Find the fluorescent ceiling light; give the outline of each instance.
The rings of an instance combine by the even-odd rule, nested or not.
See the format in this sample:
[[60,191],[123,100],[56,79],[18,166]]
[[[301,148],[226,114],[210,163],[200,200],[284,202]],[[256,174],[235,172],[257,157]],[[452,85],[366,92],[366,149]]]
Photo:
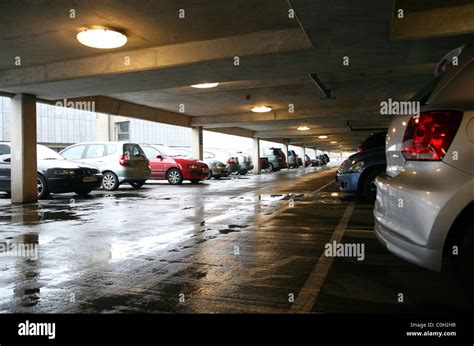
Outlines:
[[339,142],[335,141],[331,141],[330,143],[333,144],[337,144]]
[[111,49],[120,47],[125,45],[127,41],[127,36],[117,31],[112,30],[108,29],[87,29],[78,33],[76,37],[80,43],[86,46],[94,48],[105,49]]
[[271,107],[267,106],[256,106],[251,109],[253,111],[251,112],[260,113],[270,112],[272,109]]
[[220,84],[217,82],[213,83],[206,83],[191,85],[191,87],[195,88],[199,88],[203,89],[208,88],[213,88],[218,86]]
[[321,135],[317,137],[320,139],[326,139],[329,137],[326,135]]
[[310,130],[310,127],[306,126],[301,126],[297,127],[297,130],[301,131],[305,131]]

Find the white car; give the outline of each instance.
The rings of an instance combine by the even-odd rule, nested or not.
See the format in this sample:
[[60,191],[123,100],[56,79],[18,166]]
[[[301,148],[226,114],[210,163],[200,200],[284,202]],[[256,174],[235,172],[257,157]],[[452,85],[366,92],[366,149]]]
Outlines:
[[[464,272],[464,278],[472,283],[474,271],[474,177],[474,45],[467,45],[449,53],[438,65],[434,80],[430,87],[418,94],[417,98],[423,100],[420,115],[394,118],[389,128],[386,141],[386,151],[387,163],[386,175],[376,178],[377,194],[374,211],[376,235],[389,251],[408,261],[432,270],[441,271],[446,266]],[[452,66],[456,60],[460,64]]]

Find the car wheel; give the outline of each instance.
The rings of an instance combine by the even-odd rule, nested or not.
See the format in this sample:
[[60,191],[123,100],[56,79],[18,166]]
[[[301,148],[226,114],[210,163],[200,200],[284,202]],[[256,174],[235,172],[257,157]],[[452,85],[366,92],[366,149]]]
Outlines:
[[38,199],[43,199],[49,196],[49,192],[46,179],[41,175],[38,174],[37,179],[37,185],[38,195]]
[[265,170],[266,172],[270,172],[274,171],[274,168],[272,164],[270,163],[268,163],[268,165]]
[[118,189],[119,185],[120,185],[116,174],[112,172],[106,172],[103,174],[102,187],[103,189],[107,191],[113,191],[117,189]]
[[365,176],[364,179],[362,183],[362,192],[363,196],[367,201],[372,203],[375,202],[376,196],[376,189],[375,180],[377,176],[383,172],[383,170],[377,169],[369,171]]
[[245,169],[243,170],[242,170],[239,172],[241,176],[242,175],[246,175],[247,174],[247,170]]
[[209,173],[207,178],[208,180],[212,178],[213,175],[211,170],[209,170]]
[[169,183],[173,185],[177,185],[182,183],[183,179],[182,173],[178,169],[174,168],[171,168],[167,173],[167,179]]
[[193,184],[197,184],[202,180],[198,179],[192,179],[189,181]]
[[93,190],[89,189],[85,189],[83,190],[79,190],[75,191],[76,194],[80,196],[86,196]]
[[140,180],[142,181],[132,181],[128,183],[135,189],[138,189],[142,187],[145,183],[146,181],[144,180]]

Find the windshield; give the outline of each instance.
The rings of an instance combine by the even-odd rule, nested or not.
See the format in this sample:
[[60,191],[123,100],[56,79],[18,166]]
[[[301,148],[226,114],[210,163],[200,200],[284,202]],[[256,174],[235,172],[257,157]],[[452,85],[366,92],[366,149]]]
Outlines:
[[159,151],[167,156],[172,157],[183,157],[186,155],[184,155],[177,150],[173,148],[165,146],[159,145],[155,147],[159,150]]
[[64,160],[64,158],[58,153],[42,145],[37,145],[37,159],[40,160]]

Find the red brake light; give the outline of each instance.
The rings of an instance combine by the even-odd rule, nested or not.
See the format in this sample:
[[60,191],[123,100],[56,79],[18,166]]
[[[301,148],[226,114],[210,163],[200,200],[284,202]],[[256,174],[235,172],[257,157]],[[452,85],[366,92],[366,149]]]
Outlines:
[[404,135],[403,144],[403,154],[406,160],[429,161],[440,161],[445,155],[458,129],[464,112],[458,111],[427,111],[411,118],[408,124]]
[[123,166],[127,166],[129,165],[127,161],[126,162],[127,157],[124,153],[123,155],[121,155],[119,162],[120,165]]

